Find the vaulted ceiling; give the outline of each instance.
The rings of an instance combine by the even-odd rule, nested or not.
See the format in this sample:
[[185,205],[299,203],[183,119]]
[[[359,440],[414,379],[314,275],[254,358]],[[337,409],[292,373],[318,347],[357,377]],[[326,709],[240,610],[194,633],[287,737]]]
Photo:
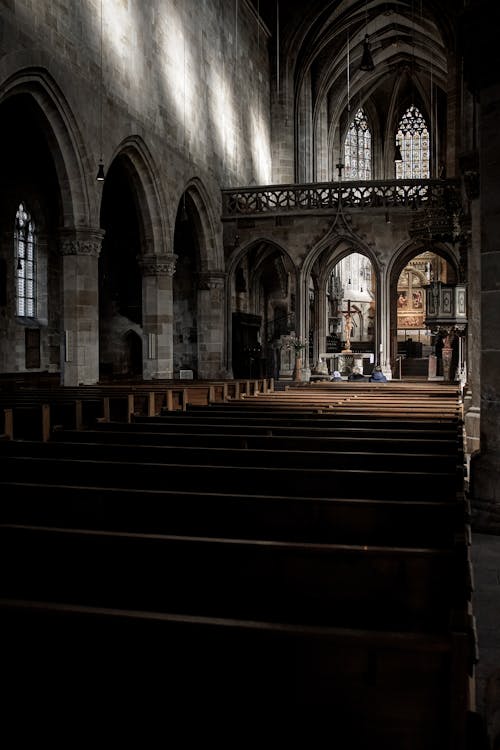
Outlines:
[[[296,120],[306,105],[311,113],[311,128],[317,133],[326,126],[330,148],[342,135],[342,131],[359,106],[371,108],[374,121],[379,121],[381,142],[394,127],[394,119],[398,117],[395,102],[407,105],[413,100],[421,108],[428,124],[441,106],[441,127],[446,128],[446,98],[457,86],[457,29],[462,4],[461,0],[308,0],[280,0],[251,0],[269,31],[269,53],[275,72],[275,86],[278,93],[293,102]],[[365,39],[369,46],[374,65],[372,71],[360,70]]]

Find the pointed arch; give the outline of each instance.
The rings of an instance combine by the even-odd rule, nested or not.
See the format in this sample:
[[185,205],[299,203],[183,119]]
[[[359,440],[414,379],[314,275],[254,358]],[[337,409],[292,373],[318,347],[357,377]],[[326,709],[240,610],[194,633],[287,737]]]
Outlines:
[[171,243],[169,242],[170,230],[166,208],[166,203],[159,178],[159,171],[149,150],[142,138],[137,135],[132,135],[123,140],[119,145],[114,153],[112,163],[116,160],[120,161],[128,176],[132,185],[136,201],[143,234],[141,246],[143,254],[152,253],[159,255],[170,251]]
[[61,217],[61,226],[71,228],[78,226],[96,226],[98,219],[98,194],[89,190],[88,179],[90,179],[91,165],[78,124],[62,91],[50,73],[43,67],[26,67],[16,72],[3,83],[0,98],[0,106],[17,96],[27,97],[34,106],[34,116],[39,127],[43,130],[53,161],[60,193]]
[[218,227],[212,199],[209,192],[200,178],[193,178],[187,183],[179,202],[179,211],[182,202],[186,196],[190,209],[189,213],[199,240],[200,266],[204,271],[214,270],[218,271],[224,268],[224,257],[222,243],[222,229]]

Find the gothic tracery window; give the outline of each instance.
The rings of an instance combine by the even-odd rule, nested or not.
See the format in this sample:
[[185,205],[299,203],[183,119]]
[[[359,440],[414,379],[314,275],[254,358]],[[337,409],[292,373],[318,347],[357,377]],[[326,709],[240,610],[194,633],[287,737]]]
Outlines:
[[16,308],[17,316],[35,318],[35,306],[36,302],[35,295],[35,228],[31,217],[24,204],[20,202],[15,221],[15,250],[16,270],[15,274],[16,286]]
[[359,108],[356,113],[351,123],[346,137],[344,150],[345,178],[349,180],[357,179],[360,180],[370,180],[372,174],[371,163],[372,159],[371,138],[371,134],[366,116],[362,108]]
[[429,163],[430,145],[429,132],[424,118],[417,107],[411,105],[400,120],[396,137],[396,142],[401,149],[402,161],[396,161],[396,179],[427,179],[430,175]]

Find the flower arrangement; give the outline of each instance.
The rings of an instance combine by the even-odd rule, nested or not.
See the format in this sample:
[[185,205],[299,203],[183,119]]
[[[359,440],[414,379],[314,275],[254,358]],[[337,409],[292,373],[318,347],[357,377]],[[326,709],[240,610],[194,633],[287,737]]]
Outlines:
[[307,347],[308,343],[306,339],[302,339],[294,335],[290,335],[283,338],[285,347],[288,350],[294,350],[297,357],[300,355],[301,351]]

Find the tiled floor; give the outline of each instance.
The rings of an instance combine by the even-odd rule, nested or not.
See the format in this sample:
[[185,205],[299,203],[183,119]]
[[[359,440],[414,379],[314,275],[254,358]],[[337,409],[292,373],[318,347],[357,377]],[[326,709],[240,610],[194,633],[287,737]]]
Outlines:
[[476,623],[479,654],[479,661],[476,667],[477,710],[484,716],[486,711],[485,698],[485,691],[488,678],[495,671],[500,671],[500,536],[473,532],[471,553],[474,581],[473,606]]

